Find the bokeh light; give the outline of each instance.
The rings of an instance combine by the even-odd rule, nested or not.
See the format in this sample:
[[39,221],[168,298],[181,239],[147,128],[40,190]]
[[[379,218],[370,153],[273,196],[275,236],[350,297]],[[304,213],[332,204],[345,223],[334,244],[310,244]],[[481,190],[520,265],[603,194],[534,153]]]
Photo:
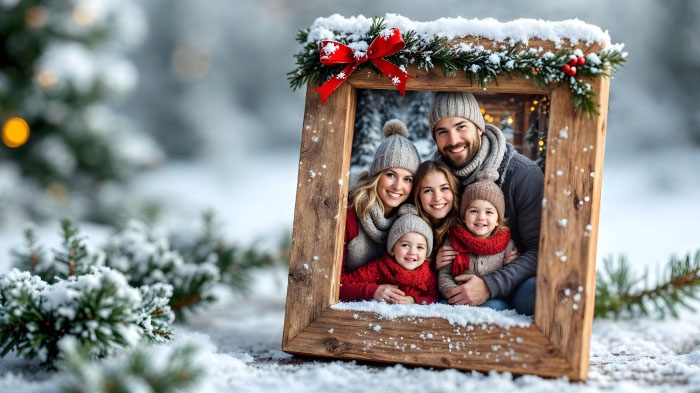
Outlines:
[[41,6],[34,6],[27,10],[25,19],[28,26],[34,28],[40,28],[44,26],[47,22],[48,16],[47,12],[45,8]]
[[30,131],[29,126],[25,120],[21,118],[14,117],[7,120],[3,126],[2,133],[2,141],[7,147],[16,148],[25,144],[29,137]]

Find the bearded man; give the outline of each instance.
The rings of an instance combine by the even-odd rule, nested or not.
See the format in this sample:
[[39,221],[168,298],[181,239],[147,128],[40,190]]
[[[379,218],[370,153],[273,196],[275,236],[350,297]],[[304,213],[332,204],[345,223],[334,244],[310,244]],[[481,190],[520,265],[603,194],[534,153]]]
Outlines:
[[[455,304],[481,305],[497,309],[514,309],[521,314],[534,315],[535,281],[544,182],[543,173],[534,162],[517,152],[512,145],[506,142],[503,133],[496,127],[485,122],[476,99],[471,93],[457,92],[439,92],[435,94],[429,115],[429,124],[432,136],[438,147],[434,159],[447,163],[460,181],[461,188],[475,181],[477,173],[483,170],[497,170],[499,176],[497,183],[505,196],[505,218],[519,253],[512,262],[482,278],[472,275],[457,276],[455,280],[465,282],[447,293],[448,303]],[[448,244],[440,248],[436,258],[436,267],[439,268],[452,262],[457,254]]]

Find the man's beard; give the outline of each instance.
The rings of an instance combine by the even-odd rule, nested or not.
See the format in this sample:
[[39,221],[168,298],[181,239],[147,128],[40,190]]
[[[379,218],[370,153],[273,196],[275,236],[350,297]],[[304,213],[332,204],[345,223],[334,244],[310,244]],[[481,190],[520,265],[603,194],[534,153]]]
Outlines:
[[[445,147],[441,153],[441,155],[446,162],[453,168],[460,169],[464,167],[471,162],[478,153],[481,147],[481,139],[477,137],[476,144],[468,143],[462,143],[455,145],[449,145]],[[457,162],[453,161],[445,152],[451,149],[457,148],[463,146],[465,146],[467,153],[464,159]]]

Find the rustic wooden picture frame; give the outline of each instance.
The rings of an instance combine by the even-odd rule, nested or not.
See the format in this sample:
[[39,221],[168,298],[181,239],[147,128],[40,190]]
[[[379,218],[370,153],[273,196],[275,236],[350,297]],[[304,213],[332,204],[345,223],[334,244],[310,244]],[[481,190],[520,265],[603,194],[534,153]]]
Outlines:
[[[375,313],[336,310],[329,307],[338,302],[339,287],[357,89],[395,89],[390,80],[366,67],[360,67],[323,103],[313,84],[308,84],[302,135],[282,349],[293,354],[484,371],[492,370],[554,377],[567,376],[572,380],[585,380],[587,376],[595,291],[595,265],[609,88],[609,77],[590,79],[600,115],[592,116],[575,111],[567,83],[538,90],[534,81],[521,77],[500,76],[498,83],[489,84],[487,92],[504,93],[549,94],[551,98],[543,207],[540,236],[534,323],[526,328],[479,324],[467,329],[453,325],[443,318],[401,318],[381,320],[381,331],[368,330],[368,324],[379,319]],[[414,67],[407,71],[416,77],[408,80],[406,90],[455,91],[483,91],[462,75],[444,77],[440,69],[420,70]],[[556,51],[555,43],[531,39],[528,47]],[[496,43],[472,36],[459,40],[491,47]],[[602,45],[577,45],[585,54],[602,50]],[[464,342],[460,350],[455,350],[450,343]]]

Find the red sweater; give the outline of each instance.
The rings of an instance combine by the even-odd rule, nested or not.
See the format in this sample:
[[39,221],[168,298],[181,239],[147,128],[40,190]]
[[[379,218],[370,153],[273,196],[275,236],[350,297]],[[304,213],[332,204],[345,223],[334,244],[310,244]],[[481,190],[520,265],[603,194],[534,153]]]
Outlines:
[[403,268],[385,251],[382,256],[359,268],[341,278],[341,287],[350,286],[357,289],[357,293],[363,295],[357,298],[345,300],[371,300],[378,286],[384,284],[391,284],[396,285],[408,296],[412,296],[417,304],[429,304],[439,302],[440,298],[438,291],[436,274],[431,268],[429,259],[416,269],[411,271]]
[[346,210],[346,220],[342,266],[341,273],[341,283],[339,297],[340,301],[371,300],[379,285],[363,283],[362,284],[349,282],[347,279],[348,274],[346,271],[347,246],[350,241],[358,236],[358,219],[354,208],[348,207]]

